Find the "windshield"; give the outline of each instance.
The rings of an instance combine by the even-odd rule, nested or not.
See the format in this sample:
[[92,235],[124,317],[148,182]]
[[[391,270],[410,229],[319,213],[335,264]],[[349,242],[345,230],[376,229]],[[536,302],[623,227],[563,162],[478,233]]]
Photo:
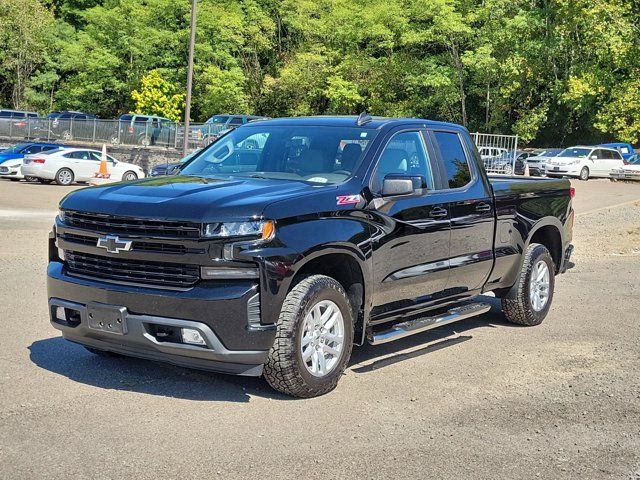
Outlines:
[[585,158],[589,155],[591,149],[585,148],[567,148],[557,155],[559,157]]
[[640,165],[640,154],[635,154],[628,160],[628,164],[636,165]]
[[197,176],[223,176],[267,178],[308,182],[312,184],[331,184],[340,183],[348,179],[359,163],[366,148],[376,135],[377,131],[354,127],[333,127],[305,125],[289,126],[272,126],[267,122],[260,122],[235,129],[215,142],[184,168],[181,174]]
[[218,116],[214,116],[210,118],[205,122],[207,123],[225,123],[229,118],[229,116],[226,116],[220,115]]

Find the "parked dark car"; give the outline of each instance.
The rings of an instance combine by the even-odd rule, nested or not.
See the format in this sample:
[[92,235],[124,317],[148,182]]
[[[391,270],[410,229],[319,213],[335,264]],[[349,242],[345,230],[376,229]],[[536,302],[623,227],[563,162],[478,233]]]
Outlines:
[[122,114],[116,124],[116,130],[111,138],[111,144],[135,144],[147,147],[156,145],[167,146],[174,146],[176,142],[176,124],[167,118],[152,115],[130,114]]
[[178,168],[183,165],[196,155],[199,153],[200,149],[197,149],[186,156],[179,161],[180,162],[162,163],[158,164],[152,168],[150,176],[155,177],[153,176],[171,175],[175,174]]
[[48,114],[46,118],[46,126],[49,130],[49,138],[59,138],[65,141],[72,141],[74,137],[81,138],[91,138],[91,134],[87,130],[93,130],[93,121],[98,118],[94,115],[78,111],[61,111]]
[[552,304],[555,276],[566,271],[572,249],[573,191],[567,179],[488,177],[468,131],[459,125],[418,119],[375,119],[363,114],[359,117],[315,117],[269,120],[239,126],[201,152],[176,175],[79,190],[64,197],[50,239],[47,289],[51,322],[68,339],[99,355],[110,352],[195,368],[246,375],[263,375],[274,389],[298,397],[320,396],[335,388],[349,362],[353,345],[380,344],[490,311],[491,305],[477,295],[492,291],[501,301],[506,320],[521,325],[539,325]]
[[12,138],[36,138],[38,129],[37,121],[34,121],[40,117],[37,112],[2,109],[0,111],[0,136],[4,136]]

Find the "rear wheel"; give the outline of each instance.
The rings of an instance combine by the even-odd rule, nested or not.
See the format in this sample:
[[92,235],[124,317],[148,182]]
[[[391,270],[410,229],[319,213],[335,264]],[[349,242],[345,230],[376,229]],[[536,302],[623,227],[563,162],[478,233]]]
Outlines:
[[543,321],[549,310],[553,297],[555,275],[555,266],[552,258],[546,247],[540,244],[532,243],[526,250],[517,286],[516,298],[502,298],[503,313],[509,322],[528,326],[538,325]]
[[70,169],[66,168],[61,168],[56,174],[56,183],[60,185],[67,186],[72,184],[74,180],[74,174]]
[[73,140],[73,136],[70,130],[66,130],[62,132],[61,137],[64,141],[69,141]]
[[589,168],[585,166],[581,169],[579,178],[583,181],[587,181],[589,178]]
[[335,279],[321,275],[313,275],[303,279],[290,291],[285,300],[277,325],[276,338],[264,368],[264,377],[273,388],[288,395],[305,398],[318,396],[327,393],[335,388],[347,365],[351,354],[353,339],[353,322],[350,304],[341,285]]
[[147,147],[151,144],[151,140],[149,136],[143,135],[144,136],[140,136],[138,140],[138,144],[142,146]]
[[504,168],[504,174],[509,175],[511,175],[513,173],[513,169],[511,165],[507,164]]

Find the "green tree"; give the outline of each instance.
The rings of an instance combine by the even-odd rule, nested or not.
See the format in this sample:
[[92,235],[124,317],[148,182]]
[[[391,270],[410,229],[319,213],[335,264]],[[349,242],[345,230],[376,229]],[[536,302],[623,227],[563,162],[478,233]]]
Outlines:
[[136,112],[145,114],[162,116],[174,121],[180,121],[182,116],[185,94],[181,93],[177,93],[178,87],[164,79],[160,70],[152,70],[146,75],[142,77],[140,89],[132,91],[131,95],[135,103]]

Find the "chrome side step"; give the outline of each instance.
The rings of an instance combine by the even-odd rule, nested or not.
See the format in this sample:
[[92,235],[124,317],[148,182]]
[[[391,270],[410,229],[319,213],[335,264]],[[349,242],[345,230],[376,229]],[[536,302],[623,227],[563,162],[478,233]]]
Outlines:
[[396,340],[434,328],[454,322],[483,314],[489,311],[491,307],[489,304],[481,303],[473,303],[453,308],[442,314],[431,317],[423,317],[415,320],[411,320],[396,324],[386,330],[374,333],[368,336],[368,342],[373,345],[377,345],[382,344]]

